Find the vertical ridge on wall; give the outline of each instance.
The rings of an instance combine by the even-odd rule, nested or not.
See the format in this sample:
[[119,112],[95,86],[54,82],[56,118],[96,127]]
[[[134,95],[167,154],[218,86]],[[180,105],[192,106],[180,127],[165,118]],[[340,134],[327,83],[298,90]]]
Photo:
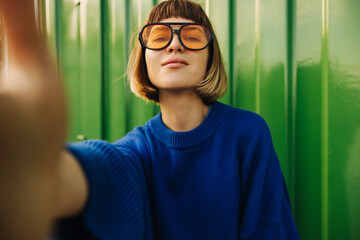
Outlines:
[[[55,7],[54,15],[55,21],[55,37],[54,35],[55,41],[55,45],[56,57],[58,69],[62,69],[61,58],[63,52],[61,43],[60,38],[61,35],[62,37],[61,22],[62,10],[61,5],[62,7],[61,1],[59,1],[53,0]],[[58,71],[60,72],[60,76],[62,77],[63,73],[63,71]]]
[[[228,77],[231,70],[230,67],[230,60],[231,50],[229,44],[229,39],[230,31],[229,24],[230,18],[229,19],[230,12],[229,14],[230,8],[230,0],[224,1],[209,1],[209,16],[208,16],[212,23],[219,45],[222,54],[224,66]],[[230,104],[231,100],[230,93],[231,89],[226,92],[226,94],[219,100],[224,103]],[[201,1],[203,8],[204,6],[204,1]]]
[[68,134],[68,139],[75,142],[78,134],[81,133],[81,126],[79,114],[81,100],[79,92],[80,66],[79,39],[78,8],[74,9],[74,5],[63,1],[58,1],[54,0],[56,7],[56,29],[57,49],[59,50],[58,57],[59,64],[62,74],[68,100],[71,103],[68,108],[69,123]]
[[[83,129],[83,133],[88,139],[101,138],[102,136],[102,126],[103,122],[102,111],[102,88],[103,86],[101,77],[102,77],[101,33],[101,19],[100,4],[101,0],[93,0],[91,1],[79,1],[78,5],[79,11],[79,22],[80,26],[79,30],[80,58],[81,63],[80,68],[80,97],[82,98],[81,115],[75,117],[81,117]],[[86,89],[86,86],[91,86],[91,88]]]
[[109,79],[109,73],[108,75],[109,69],[109,55],[108,57],[109,49],[107,39],[109,35],[109,31],[108,27],[109,21],[108,17],[109,15],[108,9],[109,9],[107,1],[102,0],[100,3],[100,30],[101,36],[100,34],[101,56],[101,89],[102,87],[101,96],[101,119],[102,117],[101,126],[101,133],[102,139],[109,139],[108,132],[108,126],[109,118],[108,120],[109,105],[108,101],[109,97],[109,83],[108,85]]
[[[130,89],[128,87],[129,97],[129,106],[128,104],[129,109],[128,113],[129,123],[129,131],[138,126],[144,125],[154,114],[154,110],[155,108],[153,102],[146,102],[138,97],[131,93]],[[129,21],[128,21],[130,37],[134,36],[134,39],[128,39],[133,40],[138,44],[137,34],[140,29],[139,29],[144,23],[148,13],[153,5],[153,0],[144,0],[140,1],[136,0],[135,1],[131,1],[129,11]]]
[[[234,39],[236,35],[236,13],[235,15],[236,7],[236,1],[234,0],[229,0],[229,29],[229,47],[230,49],[234,49],[235,48]],[[229,52],[229,67],[228,84],[230,89],[228,89],[230,96],[230,105],[234,106],[235,100],[235,96],[234,77],[234,73],[235,69],[234,68],[235,52],[230,50]]]
[[260,113],[260,60],[260,35],[261,31],[260,16],[260,0],[255,0],[255,70],[255,75],[254,73],[255,79],[255,111],[256,113]]
[[360,228],[359,226],[360,218],[360,110],[360,16],[359,12],[360,6],[360,1],[356,0],[343,0],[339,1],[328,1],[328,7],[329,11],[328,15],[329,27],[328,33],[329,55],[329,71],[328,75],[329,81],[329,91],[328,95],[329,103],[329,123],[328,176],[328,234],[329,240],[345,239],[356,240],[360,239]]
[[255,86],[254,81],[256,72],[255,49],[256,44],[255,41],[255,3],[246,0],[236,1],[236,19],[235,17],[236,22],[235,27],[236,27],[235,46],[233,50],[235,53],[235,63],[234,61],[235,75],[233,81],[234,92],[236,91],[234,106],[248,110],[253,111],[255,110]]
[[205,0],[205,6],[204,10],[207,15],[209,16],[210,9],[209,8],[210,5],[209,0]]
[[107,12],[108,13],[107,32],[106,40],[108,44],[107,60],[109,64],[107,69],[109,77],[107,83],[108,91],[107,102],[108,108],[106,113],[108,117],[107,140],[110,141],[115,141],[123,136],[128,132],[127,109],[127,100],[128,96],[127,92],[126,69],[128,56],[127,23],[126,18],[128,14],[127,13],[126,0],[106,0],[108,9]]
[[296,2],[296,47],[295,60],[296,68],[296,108],[295,133],[296,141],[295,149],[296,183],[296,220],[301,239],[314,240],[322,239],[322,232],[321,228],[322,220],[322,195],[321,191],[322,185],[321,170],[322,172],[321,159],[321,100],[321,50],[322,46],[321,29],[322,24],[321,13],[321,1],[303,0]]
[[[287,54],[285,64],[285,69],[286,73],[285,80],[285,88],[284,86],[285,94],[285,147],[284,151],[287,153],[283,154],[287,157],[288,169],[288,178],[287,184],[289,188],[289,193],[291,202],[293,206],[296,204],[295,191],[295,151],[295,127],[296,95],[296,79],[294,59],[294,50],[295,18],[295,4],[293,4],[293,0],[286,0],[286,20]],[[295,217],[295,206],[292,210]]]
[[[131,39],[130,26],[130,4],[131,0],[125,0],[125,28],[126,56],[129,56],[129,48]],[[126,91],[125,93],[126,101],[126,108],[125,112],[127,117],[125,118],[126,120],[125,125],[126,131],[127,133],[130,129],[130,118],[127,116],[130,116],[130,107],[129,109],[130,103],[130,97],[131,92]],[[126,67],[128,64],[128,58],[126,58],[125,61]]]
[[321,60],[321,98],[322,103],[321,116],[321,184],[322,210],[322,221],[321,225],[322,235],[322,240],[328,240],[328,207],[329,205],[328,200],[329,196],[328,183],[328,137],[328,123],[329,119],[328,106],[328,90],[329,78],[328,74],[329,70],[329,62],[328,29],[329,31],[328,22],[329,11],[328,6],[328,0],[322,0],[322,37]]

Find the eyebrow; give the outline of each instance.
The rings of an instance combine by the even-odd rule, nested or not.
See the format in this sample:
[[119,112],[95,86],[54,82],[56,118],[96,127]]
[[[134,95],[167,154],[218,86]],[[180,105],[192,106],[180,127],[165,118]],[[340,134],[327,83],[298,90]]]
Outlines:
[[197,30],[201,31],[201,28],[197,26],[188,26],[185,28],[192,30]]
[[151,28],[151,32],[153,30],[160,30],[167,29],[165,30],[169,29],[167,26],[161,25],[153,25],[155,26]]
[[199,28],[201,27],[194,25],[196,26],[188,26],[186,27],[188,30],[195,31],[203,33],[207,35],[203,28]]

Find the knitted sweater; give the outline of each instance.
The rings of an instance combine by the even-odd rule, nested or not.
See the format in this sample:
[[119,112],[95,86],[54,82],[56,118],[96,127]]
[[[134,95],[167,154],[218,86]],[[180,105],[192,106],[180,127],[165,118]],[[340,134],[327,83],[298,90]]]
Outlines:
[[224,239],[299,239],[292,215],[287,189],[272,142],[269,129],[264,119],[255,113],[238,109],[216,102],[202,124],[193,130],[186,132],[175,132],[167,128],[162,121],[160,113],[150,120],[144,126],[136,128],[121,139],[112,144],[100,140],[88,141],[70,145],[69,149],[79,160],[87,176],[90,192],[88,202],[80,221],[84,220],[85,228],[99,239],[158,239],[163,240]]

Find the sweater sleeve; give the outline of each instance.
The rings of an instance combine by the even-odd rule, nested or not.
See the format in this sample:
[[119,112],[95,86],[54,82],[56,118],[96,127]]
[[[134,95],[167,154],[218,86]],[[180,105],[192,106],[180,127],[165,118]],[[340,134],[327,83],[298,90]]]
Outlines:
[[241,187],[242,203],[240,204],[239,239],[244,240],[272,239],[277,240],[288,240],[299,239],[298,233],[295,224],[292,214],[289,197],[287,189],[278,159],[275,152],[268,127],[265,121],[261,118],[257,125],[256,136],[251,141],[249,150],[246,155],[242,169],[242,180]]
[[[130,160],[111,144],[104,141],[94,140],[73,144],[69,144],[68,148],[76,157],[79,161],[85,173],[89,189],[89,193],[88,200],[83,213],[81,214],[87,230],[100,239],[146,239],[145,227],[146,221],[145,199],[144,182],[143,171],[134,162]],[[67,238],[58,238],[61,239],[69,239]]]

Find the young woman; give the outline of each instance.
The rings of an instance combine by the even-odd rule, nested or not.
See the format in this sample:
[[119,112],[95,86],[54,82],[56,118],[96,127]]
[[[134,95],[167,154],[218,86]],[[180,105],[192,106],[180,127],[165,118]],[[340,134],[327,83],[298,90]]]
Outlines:
[[128,70],[132,91],[139,97],[160,103],[161,112],[141,127],[137,127],[123,138],[111,144],[104,141],[94,140],[68,145],[69,152],[62,152],[58,169],[60,176],[57,191],[56,216],[76,215],[60,222],[58,233],[59,239],[186,239],[299,239],[292,215],[287,190],[267,125],[258,114],[234,108],[215,101],[225,93],[227,86],[226,77],[217,40],[210,22],[200,5],[186,0],[169,0],[158,4],[152,9],[145,25],[139,33],[139,40],[131,55]]

